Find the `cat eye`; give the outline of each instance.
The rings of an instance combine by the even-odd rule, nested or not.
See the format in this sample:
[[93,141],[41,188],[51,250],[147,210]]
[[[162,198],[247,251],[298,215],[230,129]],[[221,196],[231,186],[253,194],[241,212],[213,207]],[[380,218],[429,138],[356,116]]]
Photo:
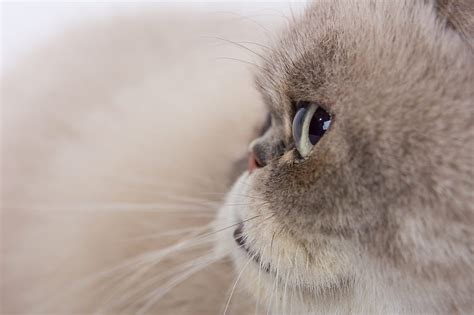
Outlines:
[[299,108],[293,120],[292,132],[296,148],[299,153],[303,158],[308,156],[312,149],[321,138],[330,126],[332,118],[330,113],[316,103],[304,102],[298,104]]

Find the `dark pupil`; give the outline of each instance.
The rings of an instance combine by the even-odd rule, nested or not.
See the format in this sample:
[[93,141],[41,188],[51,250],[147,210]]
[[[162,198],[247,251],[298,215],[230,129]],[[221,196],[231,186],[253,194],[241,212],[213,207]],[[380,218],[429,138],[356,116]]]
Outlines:
[[310,142],[314,145],[316,144],[326,131],[324,128],[324,124],[329,121],[331,120],[331,118],[330,114],[320,107],[318,107],[314,114],[310,123],[309,132],[309,136]]

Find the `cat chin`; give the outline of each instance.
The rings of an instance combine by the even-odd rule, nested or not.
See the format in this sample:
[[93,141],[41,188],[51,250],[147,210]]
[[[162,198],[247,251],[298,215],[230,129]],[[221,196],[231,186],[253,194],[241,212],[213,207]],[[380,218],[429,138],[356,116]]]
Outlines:
[[[235,279],[239,288],[245,288],[256,300],[264,312],[271,305],[270,313],[283,313],[314,314],[316,309],[323,313],[336,313],[349,308],[351,285],[346,266],[349,265],[348,258],[340,253],[346,252],[342,244],[334,244],[340,250],[334,251],[334,246],[326,247],[322,245],[318,257],[309,257],[308,252],[290,236],[280,233],[275,238],[275,232],[280,230],[279,223],[271,220],[271,209],[265,209],[261,202],[261,197],[256,195],[253,183],[254,177],[245,172],[235,183],[227,196],[224,204],[219,211],[217,218],[214,224],[214,230],[218,231],[216,241],[216,250],[218,255],[231,257],[235,267]],[[242,225],[245,245],[236,240],[236,230]]]
[[[411,286],[397,287],[392,283],[387,283],[385,279],[397,278],[397,273],[386,268],[382,268],[372,260],[361,260],[350,244],[332,239],[326,239],[321,235],[306,235],[312,241],[303,246],[291,236],[281,232],[281,226],[278,221],[270,219],[273,210],[262,204],[263,196],[259,196],[255,187],[256,174],[251,176],[246,172],[240,176],[226,196],[224,205],[220,208],[214,224],[216,238],[215,249],[219,257],[230,256],[235,267],[234,282],[229,284],[231,289],[240,290],[244,289],[254,298],[257,310],[261,313],[280,314],[341,314],[352,313],[359,314],[432,313],[429,305],[419,305],[417,290],[406,290]],[[235,232],[243,222],[244,248],[236,239]]]
[[333,314],[348,313],[354,308],[352,296],[333,292],[329,289],[315,283],[309,288],[303,281],[298,285],[289,281],[288,273],[284,277],[276,271],[265,271],[258,262],[251,259],[243,251],[235,250],[232,255],[236,273],[236,277],[233,284],[243,288],[255,299],[256,309],[263,313],[278,314]]

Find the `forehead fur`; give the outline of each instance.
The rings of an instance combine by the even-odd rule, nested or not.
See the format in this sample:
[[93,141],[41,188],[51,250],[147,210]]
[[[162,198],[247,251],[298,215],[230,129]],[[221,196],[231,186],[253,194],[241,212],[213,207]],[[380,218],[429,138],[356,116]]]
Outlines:
[[[256,82],[272,112],[272,126],[256,143],[268,152],[265,167],[252,174],[252,193],[264,199],[264,206],[256,204],[250,213],[273,218],[263,229],[254,222],[245,223],[252,236],[252,228],[258,229],[255,240],[262,249],[268,243],[273,250],[282,242],[289,257],[297,257],[292,248],[302,248],[307,262],[323,273],[303,277],[326,289],[328,282],[335,292],[366,293],[361,287],[384,289],[382,283],[397,287],[396,292],[404,294],[405,306],[400,306],[390,297],[384,302],[371,296],[368,303],[396,303],[403,314],[414,305],[423,312],[430,313],[472,309],[472,283],[473,263],[472,240],[474,236],[474,161],[473,157],[474,139],[474,57],[469,22],[473,16],[459,6],[468,2],[399,0],[395,1],[334,0],[313,2],[301,18],[295,21],[265,57]],[[332,114],[331,126],[304,160],[296,152],[291,133],[291,126],[298,101],[317,102]],[[269,256],[270,265],[279,265],[279,257],[271,253],[262,256]],[[312,298],[320,302],[327,300],[316,293]]]
[[[266,59],[264,69],[257,78],[257,83],[261,88],[266,99],[280,113],[288,112],[290,101],[307,100],[328,103],[329,106],[337,102],[344,90],[357,88],[370,94],[394,89],[400,86],[412,87],[426,91],[439,91],[439,85],[447,86],[454,93],[465,94],[464,86],[472,77],[472,52],[468,44],[471,25],[470,20],[461,14],[455,15],[459,6],[451,6],[448,1],[442,1],[437,5],[431,2],[415,1],[324,1],[314,3],[306,10],[305,15],[288,30],[277,44],[275,49]],[[435,77],[443,72],[444,78]]]
[[[361,170],[365,178],[384,177],[384,186],[388,189],[416,180],[428,189],[435,189],[435,183],[446,182],[447,177],[451,177],[458,187],[451,187],[466,196],[473,166],[472,152],[468,147],[473,146],[474,53],[465,38],[446,23],[446,14],[440,16],[440,9],[431,1],[346,1],[315,2],[306,12],[283,36],[273,52],[267,57],[264,68],[257,80],[265,99],[276,112],[287,118],[286,123],[291,124],[294,102],[301,100],[322,103],[334,116],[333,128],[318,146],[318,153],[333,151],[332,166],[337,160],[347,168]],[[436,193],[428,193],[436,199],[440,198]],[[341,142],[345,142],[346,146],[335,147]],[[465,202],[473,198],[463,198]]]

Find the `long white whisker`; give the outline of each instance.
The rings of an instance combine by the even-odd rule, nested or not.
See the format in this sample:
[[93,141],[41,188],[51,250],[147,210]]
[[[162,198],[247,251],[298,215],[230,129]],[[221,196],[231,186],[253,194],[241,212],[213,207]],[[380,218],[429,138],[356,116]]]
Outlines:
[[221,41],[229,43],[246,50],[252,53],[256,56],[267,62],[269,62],[269,60],[261,54],[249,48],[245,45],[241,43],[237,42],[227,39],[221,37],[213,36],[212,36],[208,38],[211,38],[216,39]]
[[171,290],[178,285],[186,280],[194,274],[199,271],[205,268],[214,262],[220,260],[220,256],[219,258],[209,259],[203,259],[203,261],[189,270],[175,277],[169,281],[163,286],[151,292],[147,297],[152,297],[148,301],[136,314],[138,315],[143,314],[154,304],[162,297]]
[[[301,303],[302,303],[303,299],[303,294],[301,285],[302,283],[298,277],[294,277],[297,278],[296,284],[297,283],[298,283],[297,288],[297,292],[298,292]],[[299,247],[297,247],[296,250],[294,260],[295,258],[295,266],[297,266],[297,260],[299,249]],[[296,270],[296,268],[293,269]]]
[[[211,253],[206,255],[201,256],[189,262],[179,265],[165,273],[160,273],[152,277],[138,283],[135,281],[140,275],[144,275],[146,273],[143,273],[136,275],[132,278],[122,285],[122,290],[114,293],[110,296],[109,300],[114,299],[114,304],[108,306],[129,304],[131,303],[127,303],[133,296],[134,294],[143,295],[139,293],[155,283],[160,279],[164,279],[168,276],[176,273],[190,268],[194,266],[198,260],[212,259],[216,258],[214,251],[211,251]],[[128,294],[123,295],[118,299],[114,298],[118,295],[117,294],[124,291]],[[131,289],[132,284],[136,284],[135,288]],[[145,272],[150,270],[148,268]]]
[[238,193],[227,192],[225,193],[203,193],[203,195],[218,196],[223,196],[221,197],[227,196],[231,196],[242,197],[259,200],[266,201],[265,198],[260,197],[258,196],[254,196],[246,194]]
[[[161,261],[165,257],[169,256],[169,254],[162,257],[159,257],[155,260],[151,260],[135,264],[139,269],[134,271],[130,278],[129,278],[119,286],[126,289],[121,290],[125,290],[131,286],[137,278],[145,274],[149,271]],[[110,294],[110,298],[103,303],[106,304],[113,298],[117,295],[117,291],[120,292],[120,288],[117,289]],[[195,228],[190,232],[195,232],[194,235],[195,237],[201,230],[209,228],[206,225],[202,228]],[[183,243],[190,241],[194,241],[191,239],[185,239],[175,244]],[[201,245],[209,243],[209,241],[203,241]],[[129,295],[133,294],[136,290],[132,291],[129,291]],[[142,287],[147,286],[142,282],[141,282]],[[118,301],[120,302],[124,297]]]
[[284,288],[283,299],[283,314],[287,308],[287,287],[288,285],[290,272],[288,271],[287,271]]
[[195,232],[197,232],[193,234],[198,235],[202,232],[210,229],[211,228],[207,225],[203,227],[196,227],[177,229],[169,230],[162,232],[154,233],[146,235],[140,236],[135,237],[127,239],[127,241],[140,241],[150,239],[154,239],[159,237],[163,237],[180,235],[188,233]]
[[[261,258],[259,263],[258,280],[258,285],[257,290],[258,288],[257,295],[255,311],[255,315],[259,314],[258,313],[260,301],[260,293],[261,289],[260,287],[261,281],[261,277],[262,265],[263,263]],[[262,252],[265,252],[265,250],[267,246],[265,246],[262,248]]]
[[84,289],[100,280],[112,275],[120,271],[123,274],[129,268],[133,267],[136,269],[148,264],[150,264],[144,268],[150,268],[159,263],[165,258],[172,254],[197,246],[213,242],[213,239],[203,238],[195,239],[190,239],[179,242],[158,251],[152,251],[130,259],[110,269],[98,272],[82,280],[71,287],[63,289],[62,293],[54,297],[51,297],[40,305],[35,307],[36,311],[31,313],[38,313],[48,305],[68,293]]
[[35,204],[31,205],[6,205],[2,208],[6,210],[31,211],[82,211],[86,212],[89,211],[93,212],[102,211],[109,212],[107,211],[116,212],[134,212],[179,213],[196,214],[200,215],[204,214],[214,215],[216,209],[202,206],[196,206],[190,207],[190,205],[162,204],[133,204],[119,203],[117,204],[92,204],[70,205],[39,205]]
[[271,313],[272,309],[273,298],[276,293],[278,285],[279,277],[279,267],[280,259],[281,255],[278,255],[276,271],[276,276],[274,280],[274,283],[272,287],[272,291],[270,297],[267,309],[267,315],[268,315]]
[[258,65],[258,64],[248,61],[236,58],[226,57],[217,57],[216,60],[227,60],[236,61],[247,64],[251,65],[264,71],[267,70],[261,66]]
[[253,255],[255,256],[250,257],[247,262],[242,268],[237,277],[237,278],[234,283],[231,290],[230,295],[228,299],[225,307],[223,313],[223,315],[226,315],[228,308],[236,287],[244,271],[249,264],[254,258],[257,255]]
[[[219,14],[226,14],[236,16],[239,20],[248,21],[255,24],[256,25],[263,29],[267,36],[271,36],[272,33],[265,26],[249,16],[246,16],[235,12],[227,11],[217,11],[214,13]],[[254,17],[258,17],[258,15],[253,15]]]

